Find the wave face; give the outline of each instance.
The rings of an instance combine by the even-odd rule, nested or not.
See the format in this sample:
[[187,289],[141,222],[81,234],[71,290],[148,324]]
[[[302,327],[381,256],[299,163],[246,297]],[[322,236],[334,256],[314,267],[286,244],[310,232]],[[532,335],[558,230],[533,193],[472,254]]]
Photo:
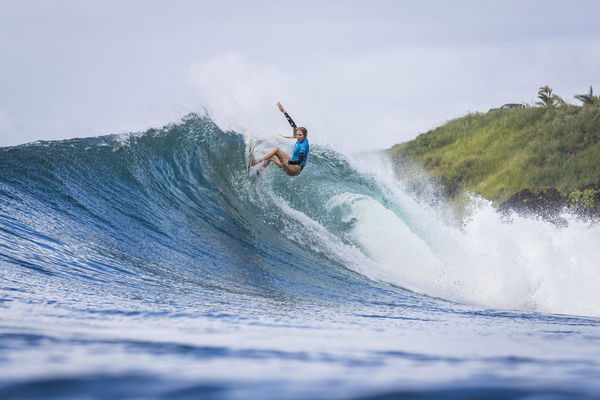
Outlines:
[[[378,155],[348,158],[328,148],[313,145],[310,164],[299,177],[289,178],[272,166],[255,180],[247,178],[244,136],[220,130],[209,118],[191,115],[179,123],[140,134],[42,142],[0,149],[0,267],[5,349],[2,397],[34,397],[63,381],[58,397],[80,397],[79,389],[117,380],[116,393],[98,389],[95,395],[125,397],[133,393],[156,393],[156,376],[163,377],[162,394],[234,397],[244,390],[268,399],[275,380],[286,397],[339,396],[375,393],[372,385],[397,394],[393,371],[420,362],[410,390],[421,392],[423,383],[447,385],[429,394],[441,397],[454,393],[500,393],[545,394],[526,387],[504,386],[507,376],[498,377],[497,389],[474,387],[470,380],[448,386],[467,372],[489,373],[516,361],[491,345],[475,359],[463,343],[465,334],[459,327],[465,321],[481,330],[489,329],[489,320],[508,328],[500,349],[514,336],[525,335],[520,323],[549,332],[566,332],[565,326],[579,325],[577,347],[586,349],[585,337],[600,324],[596,318],[557,316],[552,313],[600,317],[600,229],[573,219],[566,228],[516,216],[504,223],[488,204],[478,204],[465,224],[452,222],[445,207],[428,205],[388,171],[392,168]],[[330,390],[326,379],[356,373],[363,376],[381,373],[372,383],[345,381],[337,392]],[[516,353],[534,365],[521,376],[532,378],[545,363],[543,354],[521,349]],[[551,366],[560,377],[581,360],[568,360]],[[554,358],[572,357],[571,344],[556,347]],[[65,362],[56,377],[46,372],[59,358]],[[578,380],[567,380],[560,390],[582,390]],[[402,335],[415,341],[409,352],[397,342]],[[39,371],[19,359],[26,355],[45,368]],[[199,366],[206,372],[180,371],[175,365]],[[539,335],[536,343],[550,343],[558,333]],[[279,374],[280,369],[296,368],[296,379]],[[312,382],[315,392],[297,389],[300,382]],[[452,351],[435,340],[456,342]],[[599,372],[596,363],[581,376]],[[316,384],[315,369],[321,371],[322,385]],[[597,353],[585,357],[594,364],[600,357]],[[64,356],[76,350],[88,357]],[[456,373],[455,361],[468,366]],[[266,150],[268,143],[259,143],[259,150]],[[258,368],[257,359],[267,360]]]
[[[294,181],[272,174],[270,182],[253,182],[246,176],[245,143],[241,134],[220,131],[209,119],[191,116],[181,124],[126,137],[113,136],[40,143],[3,149],[1,190],[3,263],[16,271],[30,270],[42,276],[62,278],[68,283],[94,281],[119,286],[122,290],[158,285],[160,289],[189,290],[208,296],[223,292],[265,297],[304,296],[319,297],[325,287],[328,297],[351,293],[365,282],[343,267],[343,262],[361,253],[356,249],[347,247],[318,222],[324,219],[335,220],[324,211],[322,200],[330,191],[318,193],[331,183],[327,178],[342,165],[345,175],[353,175],[357,188],[363,183],[342,158],[330,151],[317,151],[313,161],[322,166],[316,174],[308,174]],[[334,280],[345,278],[347,283],[339,287]],[[345,229],[336,221],[338,234]],[[288,285],[292,280],[300,285]]]

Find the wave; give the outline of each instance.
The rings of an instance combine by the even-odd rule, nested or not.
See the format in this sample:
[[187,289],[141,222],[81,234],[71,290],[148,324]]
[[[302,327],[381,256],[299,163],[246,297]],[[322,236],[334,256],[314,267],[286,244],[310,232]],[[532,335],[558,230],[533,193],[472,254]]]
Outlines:
[[[245,158],[246,138],[235,132],[222,130],[208,118],[192,114],[175,124],[142,133],[45,142],[0,149],[0,267],[7,278],[26,286],[34,281],[58,293],[78,284],[86,290],[113,291],[131,297],[156,296],[172,302],[187,303],[241,296],[250,301],[283,301],[302,298],[306,301],[343,301],[349,298],[373,298],[391,291],[407,298],[417,294],[488,307],[600,316],[598,226],[572,220],[562,229],[544,221],[513,216],[511,223],[503,222],[491,206],[482,202],[463,225],[446,220],[447,208],[427,205],[394,175],[381,153],[349,158],[329,148],[313,144],[310,164],[299,177],[289,178],[272,166],[256,180],[247,179]],[[259,152],[273,143],[259,142]]]

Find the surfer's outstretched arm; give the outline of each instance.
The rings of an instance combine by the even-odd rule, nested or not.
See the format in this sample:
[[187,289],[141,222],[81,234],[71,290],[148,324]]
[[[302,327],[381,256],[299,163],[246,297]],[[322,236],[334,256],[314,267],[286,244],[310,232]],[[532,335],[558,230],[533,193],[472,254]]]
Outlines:
[[282,113],[283,113],[291,127],[293,128],[293,129],[294,134],[297,127],[297,126],[293,120],[289,115],[281,104],[282,103],[277,103],[277,106]]

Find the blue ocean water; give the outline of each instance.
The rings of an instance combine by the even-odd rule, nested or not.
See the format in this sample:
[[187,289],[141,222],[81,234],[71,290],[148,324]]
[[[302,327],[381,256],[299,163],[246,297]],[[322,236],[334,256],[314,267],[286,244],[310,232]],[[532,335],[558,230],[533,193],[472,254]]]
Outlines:
[[313,143],[310,164],[300,176],[290,179],[273,166],[253,181],[246,176],[245,136],[220,130],[209,118],[191,114],[179,123],[138,134],[44,142],[0,149],[0,398],[337,399],[476,399],[535,399],[600,398],[600,231],[597,225],[567,217],[567,227],[515,216],[506,221],[481,199],[476,199],[468,217],[458,220],[425,189],[414,190],[415,170],[408,177],[395,177],[380,156],[358,160]]

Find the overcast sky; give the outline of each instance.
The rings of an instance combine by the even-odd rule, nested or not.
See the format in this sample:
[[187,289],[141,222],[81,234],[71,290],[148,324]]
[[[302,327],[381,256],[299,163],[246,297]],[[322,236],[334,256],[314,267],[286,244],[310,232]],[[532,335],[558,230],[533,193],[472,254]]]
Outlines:
[[288,132],[288,125],[274,106],[280,100],[299,124],[308,127],[311,143],[333,144],[343,150],[383,148],[407,140],[448,120],[473,111],[484,111],[508,102],[533,102],[538,88],[546,83],[569,102],[592,85],[600,91],[600,1],[286,1],[51,1],[0,0],[0,147],[42,139],[55,139],[137,131],[179,120],[187,112],[208,110],[223,128],[233,128],[260,137]]

